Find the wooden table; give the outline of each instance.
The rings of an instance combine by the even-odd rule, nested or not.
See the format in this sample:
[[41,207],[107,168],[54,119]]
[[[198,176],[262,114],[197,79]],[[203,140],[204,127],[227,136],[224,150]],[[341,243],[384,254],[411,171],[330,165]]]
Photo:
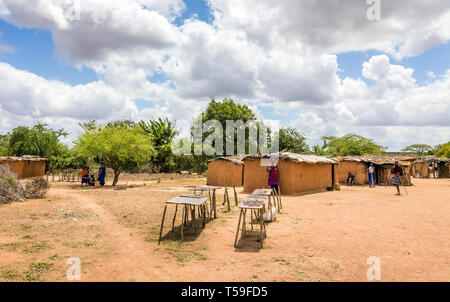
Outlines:
[[200,218],[204,218],[203,219],[202,227],[205,228],[206,212],[206,204],[207,198],[201,195],[191,195],[187,194],[185,195],[181,195],[170,200],[166,201],[162,219],[158,243],[159,246],[161,240],[164,223],[166,212],[168,205],[176,205],[176,209],[172,223],[172,230],[174,229],[174,225],[179,204],[183,206],[183,211],[181,229],[181,241],[184,242],[184,225],[186,225],[189,220],[189,215],[188,211],[191,211],[191,216],[193,228],[194,233],[197,234],[196,225],[196,207],[199,207]]
[[[260,226],[260,241],[261,249],[263,246],[263,241],[266,236],[267,238],[266,231],[263,217],[265,210],[265,204],[268,198],[262,197],[249,196],[242,201],[239,205],[240,210],[240,214],[237,229],[234,245],[236,248],[238,241],[239,231],[241,227],[241,221],[242,223],[242,227],[241,238],[246,236],[246,218],[247,210],[251,210],[251,213],[255,212],[255,216],[256,220]],[[251,217],[251,222],[252,230],[254,222],[253,219],[253,214]]]
[[190,190],[194,191],[194,195],[197,192],[203,193],[204,192],[208,192],[209,194],[210,208],[209,215],[210,219],[213,211],[214,213],[214,219],[218,218],[217,217],[216,197],[216,190],[220,189],[221,187],[214,186],[210,186],[204,185],[206,186],[201,186],[190,188]]
[[273,204],[277,207],[277,211],[280,212],[282,208],[281,195],[273,189],[257,189],[253,191],[252,196],[267,196],[269,199],[269,209],[270,209],[272,204],[270,199],[272,198],[273,200]]

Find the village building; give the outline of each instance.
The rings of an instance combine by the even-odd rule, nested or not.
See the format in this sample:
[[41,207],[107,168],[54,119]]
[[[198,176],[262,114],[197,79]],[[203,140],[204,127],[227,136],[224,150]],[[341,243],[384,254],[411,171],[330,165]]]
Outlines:
[[405,185],[412,185],[410,175],[411,162],[413,158],[401,158],[382,156],[347,156],[335,158],[339,163],[336,167],[336,181],[341,184],[346,184],[348,175],[350,173],[355,176],[355,185],[361,185],[368,184],[368,169],[371,163],[375,168],[376,183],[380,185],[391,185],[391,180],[390,171],[397,159],[405,172],[402,180]]
[[[277,165],[279,173],[279,185],[281,194],[286,195],[301,194],[301,193],[322,191],[334,189],[335,183],[335,166],[338,162],[335,160],[327,157],[311,155],[303,155],[286,152],[277,153],[278,159]],[[257,189],[268,188],[268,174],[267,169],[272,163],[273,159],[270,156],[250,155],[243,159],[244,165],[244,192],[250,193]]]
[[244,170],[244,164],[242,160],[245,156],[243,155],[235,155],[233,156],[223,157],[219,157],[209,161],[208,162],[207,184],[213,186],[217,186],[230,187],[232,186],[239,187],[243,186]]
[[[450,163],[450,158],[438,158],[434,156],[424,156],[416,159],[412,164],[411,170],[411,174],[416,178],[434,178],[432,177],[441,178],[450,178],[450,169],[449,171]],[[433,169],[430,171],[429,167],[430,163],[432,165]],[[435,171],[435,166],[437,168]]]
[[47,159],[35,156],[23,156],[21,157],[0,157],[0,164],[6,165],[10,167],[13,172],[21,179],[26,178],[36,177],[45,175],[46,163]]

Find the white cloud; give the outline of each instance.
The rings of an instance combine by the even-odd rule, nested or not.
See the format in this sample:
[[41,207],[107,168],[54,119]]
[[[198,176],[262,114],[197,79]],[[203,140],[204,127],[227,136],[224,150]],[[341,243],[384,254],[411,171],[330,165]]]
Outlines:
[[[399,59],[417,55],[450,39],[448,0],[412,2],[404,0],[382,1],[381,21],[373,22],[366,19],[367,1],[266,0],[209,0],[216,19],[212,25],[192,18],[179,28],[171,22],[186,9],[182,0],[151,0],[93,1],[61,0],[0,0],[0,18],[18,26],[50,29],[55,45],[55,53],[68,62],[92,68],[102,80],[85,85],[72,86],[58,81],[51,81],[0,62],[0,114],[5,117],[0,122],[0,131],[9,129],[14,125],[38,120],[75,129],[78,121],[93,118],[105,120],[128,118],[136,119],[167,116],[178,120],[183,129],[187,129],[191,119],[205,107],[211,95],[219,99],[230,96],[243,103],[250,103],[259,115],[263,115],[258,105],[273,106],[274,110],[298,116],[289,124],[298,126],[314,144],[322,134],[341,135],[353,131],[379,139],[381,144],[397,147],[405,142],[448,140],[450,92],[450,72],[441,77],[429,76],[431,82],[421,87],[416,82],[413,69],[391,64],[388,55],[370,57],[362,66],[362,75],[375,84],[370,86],[360,79],[338,77],[337,53],[378,49]],[[152,106],[138,111],[134,99],[147,100]],[[150,83],[149,78],[160,74],[161,83]],[[80,3],[79,10],[70,10],[73,2]],[[435,133],[427,136],[424,129]]]

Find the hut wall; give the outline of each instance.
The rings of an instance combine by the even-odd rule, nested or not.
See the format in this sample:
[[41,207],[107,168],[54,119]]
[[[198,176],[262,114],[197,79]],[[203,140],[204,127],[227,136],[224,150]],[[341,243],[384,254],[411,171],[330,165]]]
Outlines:
[[218,160],[208,163],[207,184],[214,186],[235,186],[239,187],[243,185],[243,173],[244,165],[235,164],[229,161],[221,160]]
[[416,162],[412,164],[411,173],[411,175],[417,178],[427,178],[430,176],[428,167],[429,163],[425,162]]
[[352,173],[355,177],[355,184],[359,185],[368,184],[368,165],[364,163],[358,162],[343,161],[336,165],[336,179],[338,183],[343,184],[347,184],[348,173]]
[[[280,187],[282,195],[286,195],[325,190],[332,185],[332,165],[320,163],[316,164],[305,163],[301,163],[290,161],[280,160],[278,163],[278,167],[280,175]],[[259,159],[245,160],[244,177],[244,192],[251,193],[254,189],[264,188],[268,188],[268,174],[266,166],[261,166]]]
[[21,161],[17,161],[1,160],[0,164],[4,164],[9,166],[14,173],[20,178],[29,178],[31,177],[44,176],[45,174],[46,161],[28,161],[27,160]]

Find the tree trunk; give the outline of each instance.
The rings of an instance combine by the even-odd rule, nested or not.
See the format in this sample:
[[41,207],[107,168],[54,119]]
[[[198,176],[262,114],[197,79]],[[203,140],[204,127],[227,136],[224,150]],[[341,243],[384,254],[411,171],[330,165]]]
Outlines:
[[118,182],[121,171],[121,169],[120,168],[116,168],[115,170],[114,168],[114,178],[112,186],[115,187]]

